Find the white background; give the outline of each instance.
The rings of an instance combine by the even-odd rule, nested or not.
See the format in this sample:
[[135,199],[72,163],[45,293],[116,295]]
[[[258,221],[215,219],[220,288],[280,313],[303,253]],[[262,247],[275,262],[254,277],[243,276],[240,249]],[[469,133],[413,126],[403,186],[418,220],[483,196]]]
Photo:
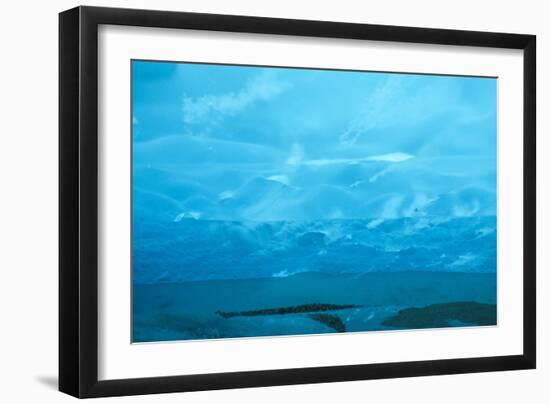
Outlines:
[[[0,201],[0,233],[1,237],[0,264],[3,275],[0,287],[2,329],[0,340],[0,399],[5,402],[68,402],[70,398],[55,391],[57,367],[57,12],[78,4],[70,1],[46,2],[26,1],[4,7],[0,36],[2,43],[2,61],[0,65],[0,96],[2,101],[0,157],[1,196]],[[238,0],[224,1],[158,1],[153,2],[139,1],[95,1],[87,4],[99,5],[196,11],[418,26],[533,33],[538,34],[538,158],[538,245],[539,365],[538,370],[407,379],[193,393],[109,399],[109,401],[143,402],[169,402],[212,403],[224,402],[255,403],[305,402],[332,403],[336,401],[357,402],[459,403],[470,402],[547,402],[550,395],[547,384],[550,377],[550,323],[546,309],[550,304],[549,275],[544,271],[550,262],[547,227],[550,223],[548,215],[541,207],[550,205],[547,174],[550,164],[542,160],[550,145],[544,135],[550,128],[550,119],[542,113],[550,108],[550,79],[541,72],[550,71],[550,33],[543,2],[466,1],[447,3],[439,1],[389,1],[372,3],[342,0],[324,4],[318,1],[267,2]]]

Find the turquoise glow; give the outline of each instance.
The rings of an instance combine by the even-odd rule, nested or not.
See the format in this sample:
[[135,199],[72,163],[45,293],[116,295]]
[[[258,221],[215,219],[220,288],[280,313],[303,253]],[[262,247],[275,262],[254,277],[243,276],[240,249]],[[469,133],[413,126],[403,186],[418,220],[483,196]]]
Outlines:
[[[132,61],[132,184],[134,341],[196,339],[473,325],[490,325],[496,323],[496,155],[497,151],[496,106],[497,78],[488,78],[284,68],[272,68],[147,61]],[[302,313],[303,307],[341,307],[341,311]],[[223,313],[274,313],[278,307],[285,315],[219,315]],[[412,314],[399,315],[399,310],[413,308]]]

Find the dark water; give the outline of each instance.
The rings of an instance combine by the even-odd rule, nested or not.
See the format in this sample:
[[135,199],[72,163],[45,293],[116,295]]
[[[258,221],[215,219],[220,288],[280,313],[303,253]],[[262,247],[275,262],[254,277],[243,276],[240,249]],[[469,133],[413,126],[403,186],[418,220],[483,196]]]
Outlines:
[[[467,322],[456,316],[456,304],[452,306],[455,313],[445,313],[445,321],[436,326],[490,325],[494,320],[486,320],[487,309],[495,315],[489,317],[496,319],[496,273],[432,272],[409,272],[378,272],[359,274],[343,274],[302,273],[291,276],[256,279],[193,281],[174,283],[135,284],[133,288],[133,342],[144,342],[180,340],[331,333],[344,327],[346,332],[422,328],[422,324],[430,324],[433,308],[417,314],[428,318],[417,318],[411,324],[388,321],[398,315],[400,310],[443,303],[468,302],[462,308],[468,312]],[[320,316],[316,313],[293,313],[281,315],[239,316],[225,318],[215,312],[241,312],[304,305],[308,304],[355,305],[360,307],[324,312],[330,317]],[[483,307],[485,320],[476,323],[476,313],[470,313],[478,307]],[[472,301],[483,305],[471,305]],[[402,325],[394,326],[386,325],[398,323]]]

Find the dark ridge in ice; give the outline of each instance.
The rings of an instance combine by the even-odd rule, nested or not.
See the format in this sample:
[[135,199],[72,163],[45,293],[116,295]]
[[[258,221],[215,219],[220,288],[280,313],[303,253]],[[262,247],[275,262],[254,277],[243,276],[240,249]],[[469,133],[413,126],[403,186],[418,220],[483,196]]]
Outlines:
[[310,318],[323,324],[331,328],[337,332],[342,333],[347,331],[345,325],[339,316],[330,314],[319,313],[317,314],[313,314],[309,315]]
[[254,316],[277,315],[293,314],[306,313],[319,312],[357,308],[361,307],[363,306],[350,304],[346,305],[328,304],[312,303],[314,304],[306,304],[295,306],[282,307],[247,311],[233,312],[216,311],[216,314],[224,318],[228,318],[242,316]]
[[404,328],[432,328],[447,327],[451,326],[453,322],[459,322],[465,325],[477,325],[481,326],[496,325],[496,304],[485,304],[476,302],[466,301],[464,302],[455,302],[429,305],[424,307],[414,307],[401,310],[395,315],[384,320],[382,324],[389,327]]

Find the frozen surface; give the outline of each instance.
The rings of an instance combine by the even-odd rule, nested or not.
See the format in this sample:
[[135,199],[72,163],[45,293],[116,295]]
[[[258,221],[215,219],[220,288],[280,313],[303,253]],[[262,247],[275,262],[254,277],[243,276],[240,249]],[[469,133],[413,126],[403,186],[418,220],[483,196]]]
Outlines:
[[[420,313],[418,319],[420,326],[414,327],[387,326],[382,323],[396,315],[400,310],[412,307],[424,307],[436,303],[473,302],[489,304],[496,318],[496,277],[495,273],[379,272],[378,273],[333,275],[314,273],[300,274],[283,278],[184,282],[136,285],[134,289],[134,301],[133,336],[134,342],[286,335],[329,333],[337,332],[332,328],[311,318],[311,313],[222,318],[216,311],[240,311],[293,306],[315,303],[362,306],[357,308],[325,312],[338,317],[343,323],[347,332],[422,328]],[[451,316],[446,323],[435,326],[470,326],[481,325],[474,323],[464,323]]]

